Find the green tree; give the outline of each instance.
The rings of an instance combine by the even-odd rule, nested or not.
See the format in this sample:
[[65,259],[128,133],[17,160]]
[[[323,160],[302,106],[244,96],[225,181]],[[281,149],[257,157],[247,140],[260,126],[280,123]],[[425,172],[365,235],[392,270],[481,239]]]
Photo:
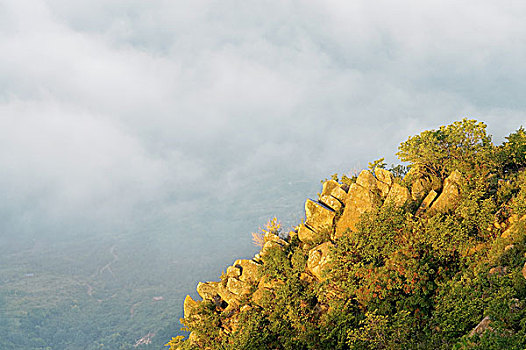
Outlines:
[[526,167],[526,130],[522,127],[515,132],[506,137],[507,141],[500,146],[498,152],[498,159],[504,173],[505,174],[511,172],[516,171],[522,168]]
[[478,171],[482,168],[491,168],[495,165],[492,156],[494,147],[491,141],[491,136],[486,134],[486,124],[474,120],[464,119],[442,127],[436,130],[429,130],[411,137],[400,145],[398,155],[401,160],[410,162],[412,167],[421,173],[431,175],[443,179],[451,172],[456,169],[464,173],[469,173],[473,171]]

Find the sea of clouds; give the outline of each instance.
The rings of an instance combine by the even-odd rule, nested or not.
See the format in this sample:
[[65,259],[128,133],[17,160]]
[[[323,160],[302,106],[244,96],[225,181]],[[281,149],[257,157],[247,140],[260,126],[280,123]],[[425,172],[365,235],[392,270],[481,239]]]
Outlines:
[[[83,1],[51,0],[0,0],[0,236],[4,242],[19,236],[66,235],[79,230],[88,234],[132,230],[145,216],[158,223],[196,218],[212,225],[216,217],[200,215],[209,208],[227,203],[231,209],[220,213],[242,222],[249,215],[271,215],[291,209],[301,211],[300,197],[314,196],[318,181],[335,172],[344,173],[366,167],[367,162],[384,156],[392,164],[397,145],[409,136],[466,117],[485,121],[496,142],[526,122],[526,20],[526,3],[519,1],[286,1],[237,1],[97,0]],[[257,212],[247,212],[243,197],[260,198]],[[293,197],[267,196],[269,188],[278,193],[277,182],[285,192],[294,187]],[[181,227],[175,234],[201,239],[211,232],[187,232]]]

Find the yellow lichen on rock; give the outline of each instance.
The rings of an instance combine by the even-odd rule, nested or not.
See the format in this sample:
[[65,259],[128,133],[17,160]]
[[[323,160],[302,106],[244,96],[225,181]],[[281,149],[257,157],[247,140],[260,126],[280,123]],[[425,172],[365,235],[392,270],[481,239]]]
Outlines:
[[329,208],[318,202],[308,199],[305,204],[306,219],[305,223],[314,231],[319,233],[324,230],[331,229],[333,225],[335,216],[336,215],[335,211]]
[[335,237],[338,237],[344,234],[349,230],[354,231],[356,230],[356,226],[364,213],[375,209],[381,206],[382,202],[378,188],[372,180],[376,181],[370,172],[366,171],[362,171],[356,183],[354,183],[350,186],[349,193],[345,207],[341,217],[336,225]]
[[311,249],[308,254],[307,267],[308,271],[314,275],[317,279],[321,281],[325,279],[325,277],[323,274],[324,269],[326,268],[330,261],[330,249],[334,244],[330,242],[325,242],[316,247]]
[[398,207],[402,207],[412,199],[410,192],[407,188],[399,184],[395,183],[392,186],[384,202],[384,205],[393,205]]

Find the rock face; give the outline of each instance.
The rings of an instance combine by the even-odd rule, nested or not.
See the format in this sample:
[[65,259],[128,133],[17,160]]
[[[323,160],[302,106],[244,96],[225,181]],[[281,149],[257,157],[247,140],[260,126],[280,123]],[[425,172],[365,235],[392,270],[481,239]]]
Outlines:
[[413,200],[417,201],[422,200],[431,189],[431,183],[427,180],[423,178],[420,178],[413,182],[413,183],[411,187],[411,195]]
[[331,208],[336,211],[341,210],[347,198],[347,192],[343,190],[337,182],[333,180],[328,181],[324,182],[321,193],[320,198],[320,202]]
[[455,170],[445,180],[442,192],[439,196],[431,205],[428,211],[430,215],[437,213],[445,213],[455,208],[460,198],[460,189],[462,177],[460,173]]
[[[239,306],[242,298],[250,294],[259,281],[260,278],[259,273],[261,265],[252,260],[240,259],[234,262],[233,266],[228,267],[225,279],[220,282],[213,282],[199,283],[196,290],[203,300],[210,301],[227,315],[232,314]],[[184,318],[191,317],[196,313],[199,302],[194,300],[188,295],[184,302]],[[282,247],[277,241],[270,240],[265,244],[273,244],[278,247]]]
[[250,284],[244,282],[238,279],[234,278],[229,278],[227,282],[227,289],[234,294],[241,296],[250,294]]
[[436,191],[432,190],[431,190],[424,199],[421,204],[417,212],[417,214],[421,214],[423,213],[431,207],[431,205],[436,198],[438,197],[438,193]]
[[311,249],[308,254],[307,266],[307,270],[315,276],[318,280],[323,281],[326,277],[323,276],[323,272],[325,268],[326,268],[330,261],[330,254],[329,256],[330,248],[334,245],[330,242],[326,242],[316,247]]
[[379,194],[381,193],[380,189],[378,187],[378,182],[374,176],[371,172],[367,170],[363,170],[359,175],[356,180],[356,184],[372,192]]
[[197,287],[197,291],[200,296],[205,300],[212,300],[212,301],[217,297],[219,296],[218,291],[219,286],[219,282],[208,282],[204,283],[200,282]]
[[337,199],[343,204],[346,200],[347,196],[347,192],[341,188],[340,184],[337,182],[333,180],[329,180],[325,182],[324,183],[322,187],[322,195],[330,195]]
[[386,197],[390,191],[394,183],[394,177],[390,172],[386,170],[381,168],[377,168],[376,170],[375,168],[375,173],[377,180],[377,186],[383,199]]
[[235,261],[234,266],[240,270],[239,280],[244,282],[251,283],[258,281],[259,276],[259,272],[261,268],[261,265],[251,260],[244,259],[240,259]]
[[334,219],[336,214],[335,211],[329,208],[318,202],[313,201],[308,199],[305,204],[306,220],[305,224],[314,231],[320,233],[325,230],[329,230],[333,227]]
[[369,171],[363,170],[357,178],[357,182],[352,184],[349,190],[347,201],[342,215],[336,226],[336,238],[346,233],[348,229],[355,232],[357,224],[364,213],[380,207],[382,203],[380,192],[376,184],[376,180],[372,174]]
[[183,307],[184,309],[184,316],[185,318],[189,318],[196,314],[197,310],[199,306],[199,302],[196,301],[192,299],[190,295],[187,295],[184,301]]
[[228,280],[226,286],[222,285],[224,284],[219,284],[218,289],[218,295],[220,296],[221,300],[225,302],[230,306],[234,306],[238,304],[239,300],[239,296],[228,289]]
[[332,196],[328,195],[323,195],[323,193],[320,197],[319,201],[323,204],[335,211],[337,212],[341,210],[343,207],[343,205],[339,200]]
[[298,237],[300,241],[307,243],[311,243],[319,241],[321,239],[322,235],[314,231],[302,223],[298,228]]
[[392,185],[384,202],[384,205],[393,205],[398,207],[402,207],[412,199],[410,192],[407,188],[396,183]]

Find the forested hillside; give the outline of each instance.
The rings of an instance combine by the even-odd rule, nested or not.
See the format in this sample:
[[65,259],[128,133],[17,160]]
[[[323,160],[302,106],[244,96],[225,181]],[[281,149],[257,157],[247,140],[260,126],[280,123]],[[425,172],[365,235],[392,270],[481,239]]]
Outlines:
[[409,167],[395,166],[388,170],[382,160],[371,163],[369,169],[353,176],[335,176],[324,182],[319,198],[305,202],[306,219],[290,232],[283,231],[277,220],[271,220],[262,231],[254,235],[255,242],[261,245],[261,250],[252,260],[238,260],[224,272],[217,282],[199,283],[197,290],[202,299],[195,301],[189,295],[184,302],[184,327],[191,332],[189,338],[175,337],[169,343],[170,349],[507,349],[525,349],[526,340],[526,134],[523,128],[511,133],[501,145],[494,145],[483,123],[466,119],[435,130],[425,131],[402,143],[397,154]]

